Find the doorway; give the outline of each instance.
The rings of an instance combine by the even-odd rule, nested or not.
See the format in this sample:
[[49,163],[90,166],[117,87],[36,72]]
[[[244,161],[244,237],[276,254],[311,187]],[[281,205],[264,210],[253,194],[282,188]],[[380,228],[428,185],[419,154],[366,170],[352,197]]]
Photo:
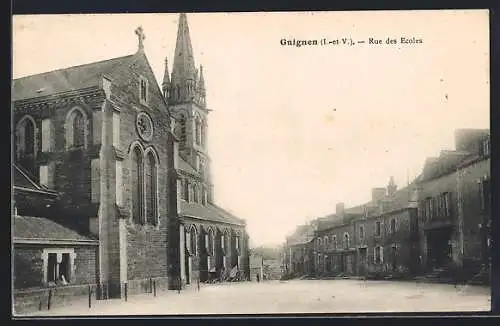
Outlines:
[[346,273],[347,269],[347,256],[344,254],[342,254],[341,259],[340,265],[340,269],[341,273]]
[[186,284],[190,284],[191,283],[192,265],[192,258],[190,254],[188,253],[186,253],[185,266],[185,272]]
[[431,269],[442,268],[452,260],[451,232],[451,228],[443,228],[437,229],[430,230],[426,232],[427,242],[427,251],[428,265]]
[[367,252],[367,248],[359,248],[359,261],[358,270],[359,275],[365,275],[366,273]]
[[392,272],[395,272],[397,269],[397,248],[394,244],[391,248],[391,266]]

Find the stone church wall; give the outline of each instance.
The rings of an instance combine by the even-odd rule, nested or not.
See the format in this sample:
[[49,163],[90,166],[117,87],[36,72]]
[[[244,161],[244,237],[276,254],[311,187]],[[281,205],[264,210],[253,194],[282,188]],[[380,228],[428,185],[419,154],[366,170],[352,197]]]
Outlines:
[[[130,284],[130,290],[141,292],[143,287],[147,287],[150,278],[167,277],[168,268],[167,263],[168,231],[168,219],[176,208],[171,206],[168,196],[175,195],[175,189],[169,189],[173,159],[169,153],[173,153],[173,140],[170,134],[170,121],[166,107],[153,75],[145,63],[138,54],[138,59],[129,67],[116,72],[111,92],[115,108],[119,110],[120,128],[120,140],[118,150],[123,153],[122,175],[123,181],[123,186],[122,190],[123,200],[121,212],[122,218],[126,219],[126,238],[127,280]],[[135,224],[132,220],[132,208],[131,151],[131,145],[135,142],[139,142],[143,150],[152,147],[158,156],[158,208],[159,222],[157,226],[149,224],[141,225]],[[139,137],[136,127],[136,117],[139,112],[146,112],[151,118],[153,122],[153,137],[151,141],[145,141]],[[141,76],[148,79],[148,106],[142,105],[139,100],[139,84]],[[133,285],[143,279],[143,285]]]

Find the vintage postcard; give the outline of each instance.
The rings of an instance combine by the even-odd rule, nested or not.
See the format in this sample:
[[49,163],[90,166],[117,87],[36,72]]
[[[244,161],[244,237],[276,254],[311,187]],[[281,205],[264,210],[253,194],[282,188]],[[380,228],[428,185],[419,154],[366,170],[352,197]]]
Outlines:
[[441,312],[470,312],[491,311],[491,198],[490,157],[489,12],[485,10],[437,10],[433,11],[300,12],[13,15],[12,148],[12,311],[14,316],[178,315],[348,313]]

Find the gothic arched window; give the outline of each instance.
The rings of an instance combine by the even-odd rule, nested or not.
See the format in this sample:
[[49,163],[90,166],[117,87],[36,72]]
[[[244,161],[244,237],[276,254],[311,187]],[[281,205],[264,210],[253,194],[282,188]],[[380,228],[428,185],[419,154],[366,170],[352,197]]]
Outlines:
[[187,180],[185,178],[183,181],[183,196],[184,200],[189,201],[189,184]]
[[134,222],[138,224],[142,224],[143,222],[144,207],[143,200],[143,165],[142,152],[139,147],[135,147],[132,152],[132,175],[131,179],[132,193],[133,219]]
[[199,117],[196,117],[195,122],[195,132],[196,138],[195,136],[196,144],[199,145],[201,144],[201,121]]
[[25,119],[24,134],[25,132],[24,143],[24,154],[34,156],[35,152],[35,126],[33,122],[28,119]]
[[179,121],[180,127],[180,137],[181,141],[185,141],[186,139],[186,118],[184,114],[183,113],[180,117]]
[[73,147],[78,148],[82,148],[85,144],[85,119],[83,115],[80,111],[76,110],[74,114],[73,121]]
[[67,116],[65,125],[66,133],[66,149],[84,148],[87,147],[87,137],[88,133],[87,126],[87,118],[85,113],[80,107],[76,107],[69,111]]
[[222,236],[221,243],[222,249],[227,253],[230,248],[230,239],[229,235],[226,230]]
[[208,236],[208,241],[207,250],[209,255],[214,256],[215,254],[215,235],[213,230],[211,229],[209,229]]
[[204,149],[206,145],[206,127],[204,122],[202,122],[201,125],[201,144]]
[[202,177],[204,177],[205,173],[205,164],[204,160],[200,160],[199,163],[199,169],[198,169],[201,176]]
[[205,205],[207,204],[207,195],[206,188],[204,187],[202,187],[202,191],[201,195],[202,199],[202,204]]
[[147,221],[155,226],[157,223],[157,164],[155,156],[151,150],[146,157],[145,181],[146,185],[146,211]]
[[36,127],[35,122],[33,118],[29,116],[24,116],[20,121],[17,128],[17,150],[19,162],[22,167],[29,172],[34,176],[35,174],[36,139]]
[[199,202],[198,193],[198,187],[195,185],[193,185],[192,188],[193,197],[193,201],[197,203]]
[[241,248],[240,247],[241,245],[240,240],[240,236],[238,233],[235,237],[235,248],[237,251],[239,255],[239,253]]

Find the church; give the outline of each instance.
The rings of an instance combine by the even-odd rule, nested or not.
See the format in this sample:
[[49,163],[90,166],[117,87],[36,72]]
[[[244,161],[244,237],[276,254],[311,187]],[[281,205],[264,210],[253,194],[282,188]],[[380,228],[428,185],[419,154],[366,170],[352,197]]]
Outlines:
[[246,280],[249,270],[247,223],[216,204],[207,139],[209,110],[206,100],[206,89],[202,66],[196,67],[186,14],[180,14],[176,44],[171,75],[165,59],[165,73],[161,85],[157,82],[144,50],[145,35],[140,26],[136,31],[139,49],[131,55],[14,79],[12,91],[13,129],[13,179],[12,224],[14,297],[23,298],[29,290],[56,288],[58,293],[71,296],[92,284],[98,298],[118,298],[128,294],[151,291],[152,281],[158,289],[178,289],[194,283],[225,279]]

